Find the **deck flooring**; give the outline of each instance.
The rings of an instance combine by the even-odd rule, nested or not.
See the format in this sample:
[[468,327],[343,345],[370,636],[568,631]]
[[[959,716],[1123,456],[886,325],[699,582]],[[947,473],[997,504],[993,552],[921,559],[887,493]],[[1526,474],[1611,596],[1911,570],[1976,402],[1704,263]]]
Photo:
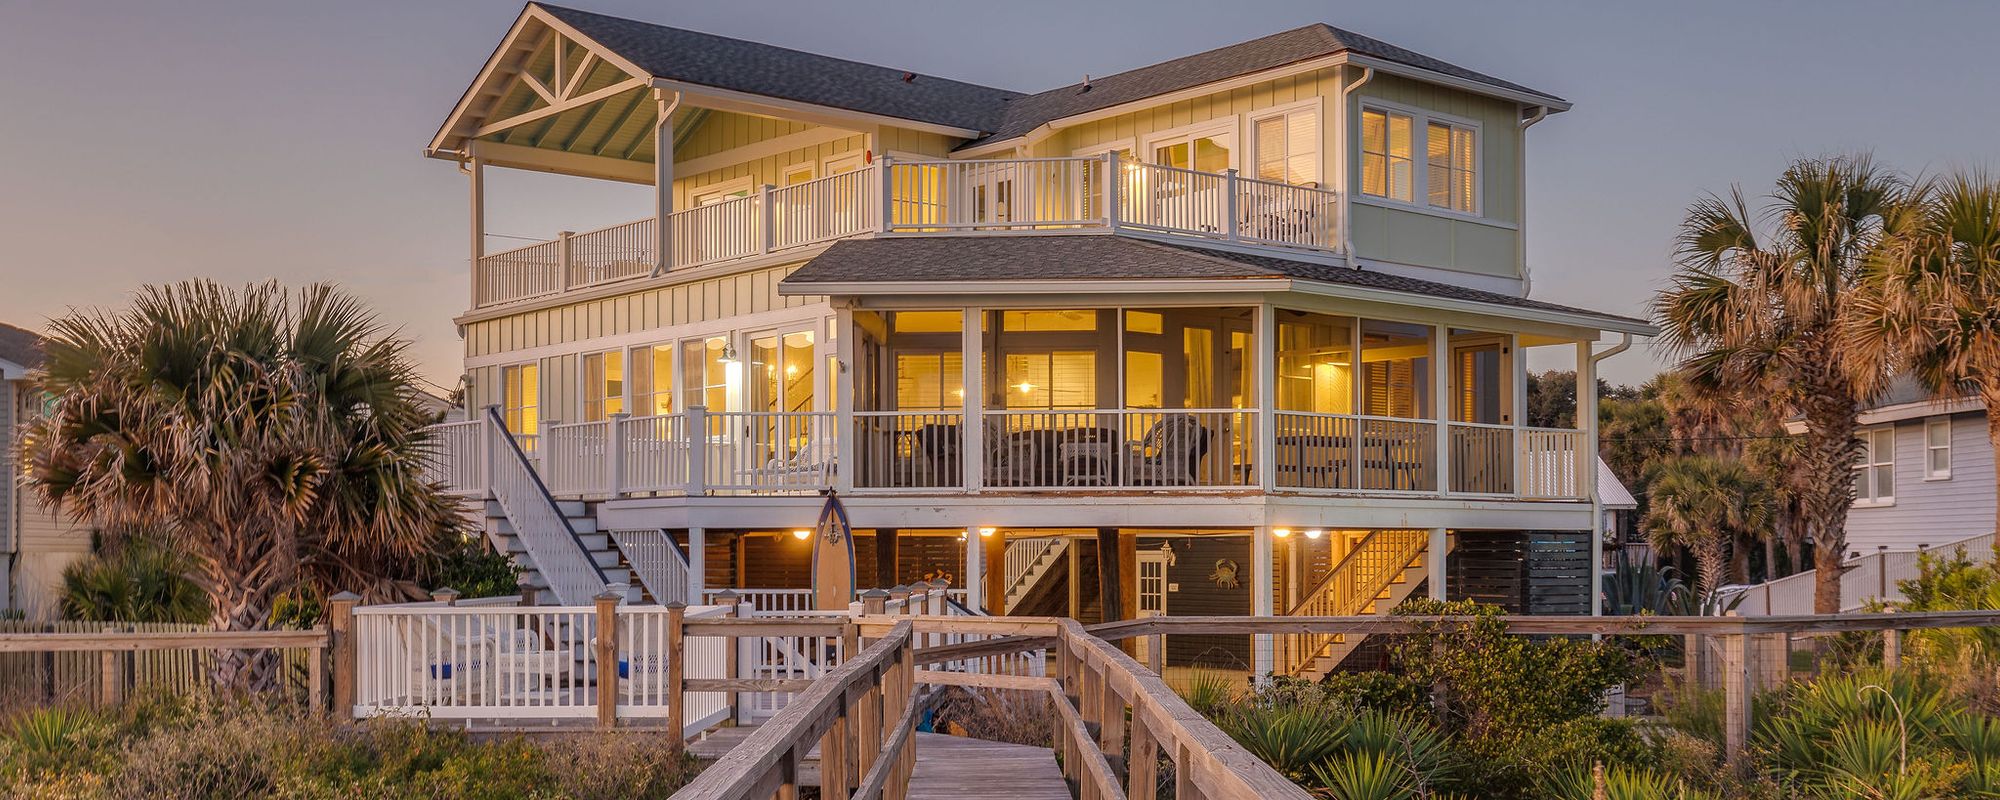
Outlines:
[[[1069,800],[1070,796],[1051,748],[1002,743],[934,733],[916,733],[917,762],[909,788],[908,800],[969,800],[973,798],[1002,798],[1006,800]],[[756,727],[720,728],[689,744],[689,751],[706,762],[719,758],[749,737]],[[816,749],[802,764],[799,785],[817,786],[820,779]]]

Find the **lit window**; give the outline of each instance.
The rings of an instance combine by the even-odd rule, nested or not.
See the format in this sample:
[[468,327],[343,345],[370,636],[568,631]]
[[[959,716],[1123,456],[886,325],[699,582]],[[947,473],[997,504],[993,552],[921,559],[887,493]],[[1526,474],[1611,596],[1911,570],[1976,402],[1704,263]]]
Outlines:
[[509,430],[517,435],[534,437],[539,431],[539,374],[538,363],[502,367],[503,406],[503,418]]
[[606,419],[609,415],[622,412],[624,408],[624,381],[623,354],[618,351],[585,354],[583,363],[584,387],[583,421],[597,421]]
[[631,353],[633,413],[639,416],[664,415],[674,413],[673,368],[673,348],[670,344],[635,348]]
[[1410,115],[1365,108],[1362,115],[1362,193],[1407,202],[1413,201],[1413,178],[1414,168],[1412,143],[1414,123]]
[[1315,109],[1300,109],[1289,113],[1257,119],[1253,123],[1255,175],[1258,179],[1297,185],[1316,184],[1319,179],[1317,114]]
[[1433,120],[1427,124],[1427,177],[1428,201],[1431,206],[1467,213],[1476,213],[1476,134],[1471,128]]
[[1927,419],[1925,429],[1926,461],[1926,478],[1933,480],[1944,480],[1952,477],[1951,450],[1951,422],[1949,416]]
[[1058,351],[1045,353],[1014,353],[1005,356],[1005,409],[1092,409],[1096,403],[1096,353],[1091,351]]
[[1856,505],[1888,505],[1894,503],[1894,426],[1860,430],[1856,435],[1862,446],[1854,464]]

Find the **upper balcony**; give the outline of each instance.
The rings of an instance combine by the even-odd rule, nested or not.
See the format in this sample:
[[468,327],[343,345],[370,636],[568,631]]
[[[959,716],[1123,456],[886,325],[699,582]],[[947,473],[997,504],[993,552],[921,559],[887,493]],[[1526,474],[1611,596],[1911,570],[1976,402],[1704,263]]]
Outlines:
[[1229,242],[1293,252],[1339,253],[1343,242],[1337,192],[1315,187],[1241,177],[1235,171],[1207,172],[1132,161],[1112,152],[1099,157],[1026,159],[893,161],[885,156],[858,169],[782,187],[767,185],[745,195],[675,212],[668,216],[672,258],[661,264],[657,219],[645,219],[479,257],[474,268],[475,306],[482,308],[652,276],[662,272],[798,251],[849,237],[919,235],[998,235],[1066,231],[1107,233],[1121,230]]

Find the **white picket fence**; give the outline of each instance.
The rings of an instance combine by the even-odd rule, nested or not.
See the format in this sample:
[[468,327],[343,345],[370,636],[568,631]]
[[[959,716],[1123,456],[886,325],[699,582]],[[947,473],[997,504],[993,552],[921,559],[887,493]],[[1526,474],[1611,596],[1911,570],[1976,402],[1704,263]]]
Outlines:
[[[1859,611],[1871,600],[1893,603],[1906,599],[1898,584],[1918,577],[1920,551],[1881,551],[1845,561],[1841,582],[1842,612]],[[1743,616],[1801,615],[1814,613],[1816,571],[1808,570],[1791,576],[1743,588],[1729,594],[1743,598],[1733,609]],[[1949,543],[1929,550],[1935,553],[1947,553],[1962,548],[1974,561],[1991,558],[1994,535],[1990,533]]]

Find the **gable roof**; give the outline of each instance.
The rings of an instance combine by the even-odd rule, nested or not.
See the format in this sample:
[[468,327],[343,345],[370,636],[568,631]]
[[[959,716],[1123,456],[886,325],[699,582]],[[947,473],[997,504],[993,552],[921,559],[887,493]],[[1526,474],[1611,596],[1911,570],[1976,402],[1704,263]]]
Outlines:
[[532,4],[648,73],[651,77],[977,131],[994,130],[1007,100],[1020,97],[1020,93],[770,45],[539,3]]
[[1362,55],[1564,104],[1559,97],[1480,73],[1369,37],[1321,23],[1316,23],[1256,39],[1031,95],[1009,103],[1001,125],[979,142],[1012,138],[1059,119],[1339,53]]
[[531,1],[529,10],[539,10],[652,78],[978,132],[982,134],[959,149],[1017,137],[1055,120],[1336,54],[1352,54],[1567,107],[1561,98],[1346,30],[1318,23],[1064,87],[1029,94],[744,40]]
[[1576,317],[1612,330],[1651,331],[1650,324],[1642,320],[1382,272],[1112,234],[1096,235],[1051,234],[978,237],[886,237],[838,241],[785,278],[780,287],[803,294],[824,293],[827,287],[842,284],[944,284],[983,281],[1029,282],[1285,278],[1408,295],[1412,301],[1424,298],[1445,299],[1509,309],[1550,312]]
[[[25,368],[32,369],[40,366],[43,360],[42,343],[43,337],[39,334],[29,330],[0,322],[0,362],[8,362]],[[19,377],[18,375],[6,375],[9,379]]]

